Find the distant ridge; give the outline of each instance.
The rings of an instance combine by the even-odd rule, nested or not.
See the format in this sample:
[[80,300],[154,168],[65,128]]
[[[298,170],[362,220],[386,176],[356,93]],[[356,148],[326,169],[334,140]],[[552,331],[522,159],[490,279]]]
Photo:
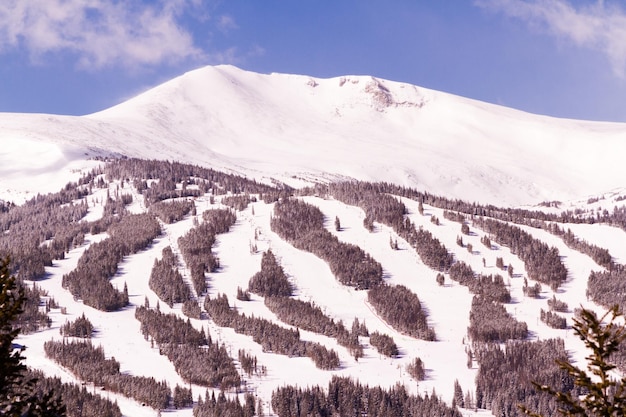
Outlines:
[[[0,141],[14,145],[0,154],[0,163],[6,167],[17,161],[18,169],[8,168],[0,180],[0,199],[8,192],[34,192],[37,186],[25,187],[19,180],[20,172],[35,171],[50,178],[50,173],[59,174],[59,182],[77,172],[87,158],[114,153],[134,157],[182,161],[246,175],[264,181],[280,180],[296,186],[312,182],[351,178],[372,181],[387,181],[451,197],[502,205],[534,204],[547,200],[568,200],[602,193],[624,185],[626,177],[622,156],[626,153],[626,125],[561,119],[535,115],[402,83],[365,76],[348,76],[326,79],[297,75],[253,73],[231,66],[209,66],[189,72],[109,109],[82,117],[33,114],[0,114]],[[50,153],[38,153],[42,140]]]

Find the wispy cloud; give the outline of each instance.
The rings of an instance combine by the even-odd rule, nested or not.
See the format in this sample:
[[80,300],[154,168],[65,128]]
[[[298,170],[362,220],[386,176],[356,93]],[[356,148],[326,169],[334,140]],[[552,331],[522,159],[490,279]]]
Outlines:
[[508,16],[521,19],[534,27],[540,28],[560,38],[566,39],[581,47],[589,48],[603,52],[607,57],[615,74],[621,77],[626,76],[626,13],[618,4],[600,0],[591,4],[575,5],[570,1],[564,0],[476,0],[476,4],[484,9],[503,13]]
[[239,28],[235,21],[231,16],[227,15],[223,15],[219,17],[218,22],[218,28],[224,32],[227,32],[231,30]]
[[25,50],[34,61],[41,61],[50,53],[70,52],[76,57],[79,67],[85,69],[98,69],[106,67],[135,67],[173,63],[189,59],[202,59],[206,53],[195,44],[192,34],[181,23],[182,16],[191,8],[200,7],[199,0],[190,1],[180,0],[151,2],[147,4],[136,1],[98,0],[1,0],[0,5],[0,52],[14,49]]

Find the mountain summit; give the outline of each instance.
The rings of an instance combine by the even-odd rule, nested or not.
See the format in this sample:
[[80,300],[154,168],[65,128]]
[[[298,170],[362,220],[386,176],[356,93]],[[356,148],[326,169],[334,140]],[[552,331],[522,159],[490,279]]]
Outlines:
[[[0,181],[0,189],[21,191],[19,178],[22,173],[43,173],[76,171],[80,161],[96,156],[113,154],[133,157],[175,160],[226,170],[265,181],[278,180],[297,186],[312,182],[351,178],[372,181],[388,181],[451,197],[503,205],[533,204],[546,200],[562,200],[585,197],[623,186],[626,173],[620,160],[626,149],[626,125],[559,119],[531,114],[402,83],[365,76],[348,76],[326,79],[297,75],[253,73],[231,66],[209,66],[189,72],[109,109],[82,117],[33,114],[0,114],[0,140],[10,145],[0,155],[0,161],[7,171]],[[38,189],[31,184],[29,192]],[[56,182],[50,190],[58,189]]]

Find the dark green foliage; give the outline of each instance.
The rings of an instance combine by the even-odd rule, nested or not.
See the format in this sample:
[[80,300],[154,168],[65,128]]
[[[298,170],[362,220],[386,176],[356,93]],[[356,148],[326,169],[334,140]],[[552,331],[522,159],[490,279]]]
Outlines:
[[544,311],[542,308],[540,311],[540,319],[550,327],[557,329],[565,329],[567,326],[567,322],[565,318],[557,314],[550,311]]
[[553,298],[548,300],[547,302],[549,307],[551,311],[564,312],[568,312],[569,309],[567,303],[564,302],[556,299],[556,298],[553,294]]
[[487,232],[497,241],[502,245],[508,246],[513,254],[515,254],[524,262],[526,270],[531,279],[550,285],[555,290],[559,285],[566,280],[568,272],[561,260],[557,249],[542,242],[520,228],[503,222],[487,218],[475,218],[474,224]]
[[13,342],[19,334],[19,328],[15,327],[14,321],[22,311],[22,307],[25,301],[24,291],[16,283],[16,278],[10,274],[9,266],[10,262],[8,258],[0,260],[0,415],[12,417],[31,416],[51,417],[65,415],[65,408],[60,402],[54,392],[49,390],[38,391],[35,386],[36,380],[26,375],[26,367],[23,363],[22,349],[16,349]]
[[342,322],[336,322],[324,314],[320,308],[308,302],[286,297],[265,297],[265,305],[282,321],[293,326],[306,330],[322,334],[331,337],[336,338],[339,344],[347,348],[356,359],[363,356],[363,349],[358,339],[358,333],[350,332],[346,329]]
[[136,318],[141,322],[141,330],[146,338],[151,337],[160,346],[160,352],[168,357],[181,377],[187,382],[205,386],[219,387],[225,389],[239,386],[241,381],[233,362],[224,346],[219,346],[206,337],[203,331],[196,330],[191,324],[189,320],[185,321],[173,314],[164,314],[158,311],[138,306],[135,313]]
[[590,256],[598,265],[610,270],[616,268],[617,266],[613,261],[611,255],[608,250],[580,239],[568,229],[565,231],[555,223],[549,223],[546,228],[548,231],[562,238],[566,245],[571,248],[579,251]]
[[207,391],[205,401],[200,401],[194,406],[193,413],[193,417],[214,417],[218,416],[231,417],[253,417],[255,414],[255,407],[254,396],[249,393],[245,394],[244,404],[242,405],[237,397],[235,400],[227,399],[223,392],[219,394],[217,400],[214,395],[210,397]]
[[339,365],[339,359],[337,353],[333,350],[329,350],[317,343],[300,340],[299,331],[288,329],[264,319],[246,316],[231,309],[226,295],[220,295],[213,299],[206,297],[204,307],[216,324],[220,326],[233,328],[236,332],[252,336],[253,340],[258,343],[267,351],[289,356],[309,356],[319,369],[336,369]]
[[68,289],[73,295],[83,300],[85,304],[103,311],[114,311],[124,307],[128,304],[128,295],[113,288],[109,280],[116,274],[119,264],[125,256],[135,253],[148,247],[151,243],[161,232],[159,224],[151,214],[127,214],[122,216],[120,220],[113,223],[109,226],[108,231],[111,237],[100,242],[92,244],[83,254],[74,270],[63,276],[63,287]]
[[426,375],[423,363],[420,358],[415,358],[412,362],[407,365],[407,371],[412,377],[418,381],[424,380]]
[[358,318],[355,317],[354,321],[353,321],[351,330],[352,334],[359,336],[368,337],[369,337],[369,332],[366,326],[365,322],[360,323],[358,319]]
[[413,292],[403,285],[390,286],[385,284],[382,284],[368,290],[368,300],[382,318],[390,325],[399,331],[407,334],[413,337],[431,341],[436,339],[435,333],[433,328],[428,326],[427,319],[427,313],[422,308],[418,297]]
[[254,373],[258,373],[257,361],[257,357],[255,356],[248,355],[243,349],[239,349],[238,354],[238,359],[242,368],[247,375],[250,376]]
[[511,298],[510,294],[505,285],[503,277],[499,275],[491,275],[487,276],[483,275],[476,275],[470,266],[462,261],[458,261],[451,266],[449,271],[451,279],[458,282],[463,285],[467,286],[472,293],[493,301],[506,303],[510,302]]
[[502,304],[479,296],[474,296],[470,313],[470,324],[468,332],[473,341],[478,342],[504,342],[510,339],[523,339],[527,337],[528,331],[526,323],[515,320],[506,310]]
[[172,403],[173,407],[176,409],[188,408],[193,406],[193,400],[191,388],[187,388],[176,385],[176,386],[173,392]]
[[357,246],[341,242],[337,238],[324,228],[324,217],[320,209],[296,199],[289,199],[276,203],[274,210],[274,216],[271,221],[271,229],[297,248],[311,252],[327,262],[336,278],[343,284],[351,286],[361,290],[370,288],[382,282],[382,266],[369,255]]
[[540,284],[538,283],[533,284],[535,285],[529,286],[527,282],[525,280],[525,284],[522,289],[525,296],[532,298],[539,298],[542,289]]
[[57,193],[44,196],[40,195],[20,206],[13,206],[10,211],[0,212],[0,257],[11,256],[11,273],[16,275],[19,280],[35,280],[45,277],[45,266],[51,266],[54,259],[62,259],[66,251],[81,244],[85,233],[89,232],[90,224],[85,222],[79,223],[80,219],[86,215],[88,208],[85,200],[78,204],[73,203],[86,195],[86,191],[74,183],[68,183],[64,189]]
[[237,293],[236,298],[241,301],[249,301],[251,300],[250,296],[250,292],[247,290],[244,291],[241,287],[238,287],[237,289]]
[[117,404],[101,396],[88,391],[87,387],[69,383],[64,383],[58,378],[45,377],[42,372],[29,370],[27,373],[27,378],[35,381],[34,389],[41,394],[48,392],[54,392],[59,394],[62,402],[66,408],[66,413],[68,417],[88,417],[92,416],[105,417],[123,417]]
[[458,380],[455,380],[454,385],[454,393],[453,400],[452,402],[453,406],[464,407],[466,406],[462,388]]
[[172,307],[174,303],[182,303],[191,299],[191,293],[187,285],[184,281],[182,276],[178,270],[178,259],[170,247],[163,248],[161,260],[155,260],[149,279],[149,286],[157,295],[160,299]]
[[[413,247],[426,265],[438,271],[447,271],[454,261],[452,254],[447,251],[446,247],[429,232],[421,228],[416,228],[409,220],[404,217],[407,211],[403,203],[396,197],[388,195],[393,192],[386,189],[394,187],[385,184],[374,184],[358,182],[331,183],[328,187],[328,192],[337,199],[349,205],[357,205],[365,211],[366,217],[364,221],[373,226],[373,220],[393,228],[396,233]],[[420,213],[423,214],[423,209],[420,201]]]
[[166,382],[158,382],[152,378],[128,375],[120,373],[120,364],[114,359],[106,359],[102,347],[95,347],[89,342],[65,342],[47,341],[44,345],[44,349],[47,356],[64,367],[68,368],[71,372],[84,381],[93,383],[107,390],[120,393],[148,405],[153,408],[158,410],[167,408],[171,398],[171,391]]
[[520,416],[524,414],[518,408],[518,403],[523,403],[535,410],[540,410],[547,416],[556,416],[557,403],[548,395],[533,387],[530,382],[534,380],[552,386],[564,391],[569,392],[574,389],[573,379],[556,365],[555,360],[565,360],[568,356],[562,339],[551,339],[539,341],[508,341],[503,348],[496,344],[478,344],[475,351],[479,367],[476,379],[476,407],[490,409],[495,416]]
[[183,219],[186,215],[190,213],[195,206],[194,201],[180,200],[173,200],[171,201],[165,201],[157,202],[149,206],[149,212],[154,214],[162,221],[169,224],[177,222]]
[[289,386],[280,387],[272,393],[272,408],[279,417],[321,416],[319,417],[346,416],[391,417],[404,416],[411,417],[426,416],[449,417],[461,417],[460,412],[455,408],[450,408],[436,396],[427,397],[413,396],[409,395],[403,386],[397,385],[388,390],[377,387],[370,388],[348,378],[334,376],[329,384],[327,393],[319,385],[305,389]]
[[392,337],[378,332],[372,332],[370,335],[370,344],[376,348],[378,352],[386,356],[391,357],[395,357],[399,355],[399,350]]
[[[556,381],[543,381],[535,377],[533,385],[536,389],[549,394],[558,402],[558,407],[560,414],[568,416],[626,416],[626,378],[616,378],[610,373],[617,368],[611,361],[612,355],[616,353],[626,337],[626,329],[621,323],[617,323],[616,319],[622,316],[616,305],[603,316],[599,318],[591,311],[585,309],[581,310],[579,317],[575,318],[573,328],[576,334],[585,344],[590,353],[587,357],[587,370],[582,369],[569,362],[566,357],[557,359],[560,368],[579,390],[572,392],[571,386],[564,386]],[[535,407],[525,407],[521,407],[527,414],[538,417],[545,413]],[[537,414],[529,410],[537,410]]]
[[41,308],[43,304],[41,297],[47,294],[43,291],[34,283],[32,287],[24,286],[22,288],[24,292],[25,299],[22,307],[23,311],[16,319],[14,322],[15,325],[20,327],[20,332],[23,334],[29,334],[37,331],[43,328],[49,328],[51,324],[51,321],[47,314]]
[[[104,169],[108,179],[115,179],[122,180],[128,178],[137,179],[160,179],[167,180],[171,184],[196,183],[202,195],[212,189],[214,194],[225,194],[229,192],[236,194],[247,193],[251,194],[268,193],[277,193],[276,187],[265,185],[243,177],[224,173],[208,168],[176,162],[163,161],[128,158],[115,160],[107,164]],[[166,191],[161,196],[157,193],[147,195],[150,201],[157,201],[173,197],[166,197],[167,194],[177,194],[173,196],[178,198],[183,190],[176,190],[171,186],[162,188]],[[187,188],[186,193],[193,195],[195,190]]]
[[142,334],[146,337],[151,336],[157,344],[183,344],[193,346],[200,346],[209,343],[204,333],[197,330],[192,326],[189,320],[185,321],[174,314],[164,314],[155,309],[138,306],[135,311],[135,317],[140,321]]
[[287,278],[281,265],[279,264],[271,250],[269,250],[263,254],[261,265],[261,271],[258,272],[250,279],[248,289],[251,292],[266,297],[277,296],[288,297],[292,295],[292,287]]
[[207,348],[202,348],[197,346],[183,345],[164,345],[161,350],[173,364],[177,372],[186,382],[203,386],[212,387],[217,387],[223,390],[241,386],[241,379],[224,345],[219,346],[216,344],[211,345]]
[[626,311],[626,269],[620,268],[614,270],[599,272],[591,272],[587,284],[587,296],[597,303],[609,308],[614,305],[618,305],[621,311]]
[[[465,224],[466,217],[462,214],[453,211],[445,210],[443,212],[443,217],[448,220],[460,223]],[[463,233],[466,234],[468,233]]]
[[87,319],[84,314],[72,322],[68,322],[60,328],[61,335],[68,337],[91,338],[92,334],[94,330],[93,324]]
[[196,227],[190,230],[183,236],[178,239],[178,244],[184,260],[190,270],[192,282],[195,290],[198,295],[202,295],[206,290],[206,286],[205,273],[216,271],[219,266],[219,259],[213,254],[211,249],[218,234],[227,232],[236,220],[236,215],[230,210],[226,209],[206,210],[203,215],[204,222]]
[[202,311],[200,306],[197,301],[193,300],[187,300],[183,302],[182,309],[183,314],[190,318],[201,319]]
[[251,196],[247,194],[241,195],[232,195],[226,196],[222,198],[221,203],[234,209],[238,211],[241,211],[245,210],[250,202],[255,202],[256,198]]

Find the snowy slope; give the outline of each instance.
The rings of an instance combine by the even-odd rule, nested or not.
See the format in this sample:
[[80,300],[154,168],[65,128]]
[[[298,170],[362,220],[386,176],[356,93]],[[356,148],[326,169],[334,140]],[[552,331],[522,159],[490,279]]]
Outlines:
[[[626,150],[626,126],[622,124],[587,122],[543,117],[401,83],[360,76],[319,79],[297,75],[251,73],[231,66],[201,68],[178,77],[119,105],[95,114],[79,117],[32,114],[0,114],[0,142],[11,145],[0,150],[0,166],[19,160],[24,173],[52,173],[69,178],[81,160],[111,152],[135,157],[177,160],[232,171],[263,180],[277,179],[298,186],[308,181],[347,178],[394,182],[448,196],[503,205],[533,204],[542,201],[581,198],[623,186],[626,174],[620,159]],[[19,201],[15,192],[34,191],[4,172],[0,177],[0,198]],[[48,191],[59,189],[55,182]]]
[[[342,241],[358,245],[382,264],[386,281],[391,285],[405,285],[416,294],[429,313],[429,320],[437,335],[436,343],[418,340],[400,333],[381,319],[367,302],[367,294],[339,284],[324,261],[283,241],[269,226],[274,205],[258,201],[237,215],[237,222],[229,232],[218,236],[214,249],[221,262],[220,271],[209,274],[209,295],[226,294],[231,304],[241,312],[279,322],[257,295],[248,302],[235,300],[237,287],[247,288],[249,278],[260,269],[261,253],[269,248],[277,255],[295,289],[297,298],[315,303],[329,316],[348,325],[356,318],[366,323],[369,330],[391,335],[399,346],[400,356],[392,359],[380,355],[369,343],[367,338],[361,338],[365,355],[357,362],[334,339],[301,330],[301,339],[315,341],[337,351],[341,361],[340,369],[329,371],[317,369],[309,358],[292,358],[264,351],[251,337],[235,333],[233,329],[220,327],[210,320],[192,320],[197,329],[206,328],[213,338],[226,345],[232,358],[240,348],[258,358],[260,365],[267,367],[267,374],[246,377],[246,387],[268,406],[273,390],[286,384],[326,386],[333,375],[350,376],[372,386],[393,387],[397,382],[405,385],[410,392],[421,394],[436,392],[446,403],[452,401],[454,380],[458,380],[464,390],[475,391],[476,364],[468,369],[466,350],[470,345],[466,335],[472,296],[467,289],[446,277],[445,286],[439,286],[435,279],[436,272],[425,265],[410,246],[389,228],[377,223],[372,233],[363,228],[364,211],[332,199],[304,197],[305,201],[320,208],[325,215],[327,229]],[[113,356],[120,362],[122,372],[165,380],[172,386],[184,383],[165,356],[159,355],[158,348],[143,338],[134,315],[135,306],[143,305],[146,298],[153,307],[159,298],[147,285],[152,265],[160,257],[162,249],[169,245],[178,253],[177,240],[193,226],[194,216],[187,216],[184,220],[164,227],[163,233],[148,249],[126,257],[112,282],[118,289],[127,283],[131,305],[117,312],[105,313],[85,305],[61,287],[62,276],[72,270],[88,245],[106,238],[105,234],[89,235],[84,245],[69,252],[65,258],[46,268],[47,278],[36,283],[54,298],[64,310],[53,309],[51,329],[20,337],[20,342],[27,346],[27,364],[66,381],[77,381],[68,371],[44,356],[43,343],[51,339],[60,340],[59,326],[84,314],[94,323],[96,330],[94,344],[103,346],[108,357]],[[418,214],[418,202],[402,199],[408,210],[407,216],[415,225],[431,232],[460,260],[470,264],[476,272],[489,274],[501,272],[495,267],[497,257],[501,257],[519,273],[507,281],[513,300],[506,307],[512,315],[528,324],[532,340],[562,337],[573,359],[582,363],[585,353],[582,343],[568,330],[553,330],[539,320],[540,308],[547,309],[546,302],[554,293],[544,284],[540,299],[524,297],[522,290],[524,263],[506,247],[495,245],[491,251],[479,243],[484,231],[472,228],[472,234],[463,238],[476,249],[471,253],[455,244],[461,224],[445,220],[441,209],[425,205],[423,215]],[[558,298],[565,301],[573,308],[581,305],[599,312],[604,310],[585,298],[586,282],[590,271],[600,269],[589,257],[569,248],[558,238],[538,229],[524,228],[536,237],[558,248],[569,271],[568,281],[558,290]],[[590,241],[605,244],[619,257],[624,255],[614,246],[624,239],[625,231],[602,225],[567,225]],[[116,398],[125,416],[152,416],[157,412],[115,393],[99,393]],[[100,218],[106,189],[99,189],[87,198],[90,210],[86,220]],[[116,182],[108,186],[112,196],[119,186],[121,193],[131,193],[135,199],[129,209],[135,213],[145,210],[141,198],[129,184]],[[418,356],[423,360],[427,373],[426,380],[417,382],[406,373],[406,365]],[[204,196],[195,200],[198,213],[217,207]],[[171,308],[161,301],[161,310],[182,315],[180,303]],[[168,410],[168,415],[191,416],[191,408],[176,411]],[[193,385],[193,399],[205,394],[205,388]],[[342,230],[337,232],[331,223],[334,217],[341,218]],[[399,241],[399,250],[393,250],[389,244],[390,237]],[[441,219],[439,226],[430,222],[431,215]],[[249,251],[251,241],[257,245],[258,252]],[[477,415],[472,410],[463,410],[463,415]],[[573,312],[564,314],[570,323]],[[478,415],[491,415],[483,409]]]

